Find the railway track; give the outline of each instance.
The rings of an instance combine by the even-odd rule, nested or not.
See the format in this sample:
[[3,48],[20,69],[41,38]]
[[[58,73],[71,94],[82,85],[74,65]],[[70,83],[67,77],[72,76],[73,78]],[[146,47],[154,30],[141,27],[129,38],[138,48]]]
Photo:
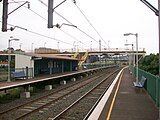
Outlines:
[[104,78],[91,89],[78,99],[69,106],[56,116],[53,117],[51,116],[46,119],[50,120],[74,120],[72,119],[77,120],[87,120],[87,119],[100,100],[105,92],[106,92],[109,87],[112,83],[117,74],[118,71],[112,73],[111,74]]
[[[18,106],[8,110],[9,111],[5,111],[1,113],[0,114],[0,119],[5,119],[9,120],[18,119],[44,119],[48,117],[47,111],[49,110],[54,106],[58,104],[62,101],[66,99],[68,98],[66,97],[72,96],[72,93],[74,93],[78,91],[78,89],[82,89],[85,86],[90,86],[90,82],[91,83],[95,80],[93,79],[97,79],[103,76],[107,73],[105,73],[98,76],[94,77],[89,80],[87,80],[78,84],[77,82],[76,85],[70,86],[66,88],[61,89],[57,91],[46,95],[31,101],[25,104],[21,105]],[[43,117],[38,117],[41,116]],[[44,115],[45,114],[47,115]]]

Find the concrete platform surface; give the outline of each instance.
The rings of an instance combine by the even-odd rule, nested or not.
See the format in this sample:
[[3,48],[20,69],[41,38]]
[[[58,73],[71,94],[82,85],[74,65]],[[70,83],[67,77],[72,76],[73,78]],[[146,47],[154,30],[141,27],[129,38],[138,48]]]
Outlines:
[[[159,116],[158,112],[159,113],[158,109],[155,104],[151,98],[147,93],[144,88],[137,88],[133,86],[133,82],[135,81],[135,77],[129,73],[129,72],[128,68],[124,70],[119,88],[114,102],[113,97],[117,88],[117,84],[115,87],[108,101],[105,106],[103,111],[99,119],[99,120],[158,120]],[[111,114],[109,116],[109,110]],[[113,104],[113,107],[110,106],[112,106],[111,103]],[[107,118],[108,116],[108,119]]]
[[8,82],[6,81],[0,82],[0,90],[8,89],[19,86],[32,84],[33,83],[41,82],[45,81],[50,80],[61,78],[68,76],[76,75],[79,74],[92,71],[94,70],[98,70],[98,68],[94,68],[92,69],[83,70],[68,72],[59,73],[48,75],[40,75],[36,77],[29,79],[22,79],[16,80],[18,79],[14,80],[10,81],[12,82]]

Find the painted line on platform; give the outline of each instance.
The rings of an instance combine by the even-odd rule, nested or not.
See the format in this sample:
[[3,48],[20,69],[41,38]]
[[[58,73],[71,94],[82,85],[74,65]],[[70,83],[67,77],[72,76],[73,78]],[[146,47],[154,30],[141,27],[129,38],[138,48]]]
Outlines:
[[113,111],[113,108],[117,94],[120,86],[120,84],[122,80],[123,73],[122,73],[119,80],[115,93],[110,106],[108,114],[106,120],[110,120],[112,109]]
[[103,109],[104,109],[104,107],[110,96],[114,87],[117,82],[119,78],[119,77],[124,69],[128,67],[124,67],[118,74],[113,82],[104,95],[98,104],[89,117],[88,120],[98,120],[98,118],[99,118],[101,114]]

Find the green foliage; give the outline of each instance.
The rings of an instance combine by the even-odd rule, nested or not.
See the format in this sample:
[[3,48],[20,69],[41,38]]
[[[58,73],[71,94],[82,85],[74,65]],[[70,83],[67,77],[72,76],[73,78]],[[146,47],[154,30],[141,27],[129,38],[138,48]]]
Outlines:
[[139,64],[139,68],[144,70],[152,74],[157,75],[158,75],[159,71],[159,54],[155,55],[156,54],[151,54],[146,56],[141,60],[140,60]]
[[0,93],[0,104],[3,104],[9,102],[18,98],[19,98],[20,93],[20,89],[16,88],[15,88],[8,90],[7,93]]

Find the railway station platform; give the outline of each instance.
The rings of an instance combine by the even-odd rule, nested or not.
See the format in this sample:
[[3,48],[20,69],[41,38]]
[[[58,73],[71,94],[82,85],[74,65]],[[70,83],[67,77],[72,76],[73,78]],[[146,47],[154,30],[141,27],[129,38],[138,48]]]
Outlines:
[[10,82],[4,81],[5,82],[0,82],[0,90],[3,90],[12,88],[22,86],[28,85],[41,82],[52,80],[57,79],[62,79],[63,81],[63,77],[76,76],[84,73],[88,73],[98,70],[108,68],[106,67],[100,67],[102,68],[97,68],[82,70],[75,71],[69,72],[60,73],[48,75],[43,75],[39,76],[29,79],[23,79],[15,80]]
[[39,82],[50,79],[51,77],[52,79],[65,75],[63,76],[67,76],[67,75],[75,72],[70,72],[66,73],[57,74],[47,75],[43,75],[29,79],[22,79],[12,80],[11,82],[3,81],[5,82],[0,82],[0,90],[2,90],[18,86],[24,85],[27,84],[25,85],[29,84]]
[[[158,108],[154,102],[151,98],[147,93],[144,88],[140,88],[134,87],[133,82],[135,81],[135,77],[132,75],[130,73],[128,68],[127,68],[122,71],[122,72],[110,95],[105,103],[101,112],[97,119],[100,120],[160,120],[159,116],[159,112]],[[94,110],[93,113],[90,117],[89,119],[96,118],[96,114],[94,117]],[[97,108],[95,110],[99,111],[98,108],[99,110],[98,105]],[[104,103],[100,103],[98,104],[102,104]],[[96,111],[95,112],[97,115]]]

